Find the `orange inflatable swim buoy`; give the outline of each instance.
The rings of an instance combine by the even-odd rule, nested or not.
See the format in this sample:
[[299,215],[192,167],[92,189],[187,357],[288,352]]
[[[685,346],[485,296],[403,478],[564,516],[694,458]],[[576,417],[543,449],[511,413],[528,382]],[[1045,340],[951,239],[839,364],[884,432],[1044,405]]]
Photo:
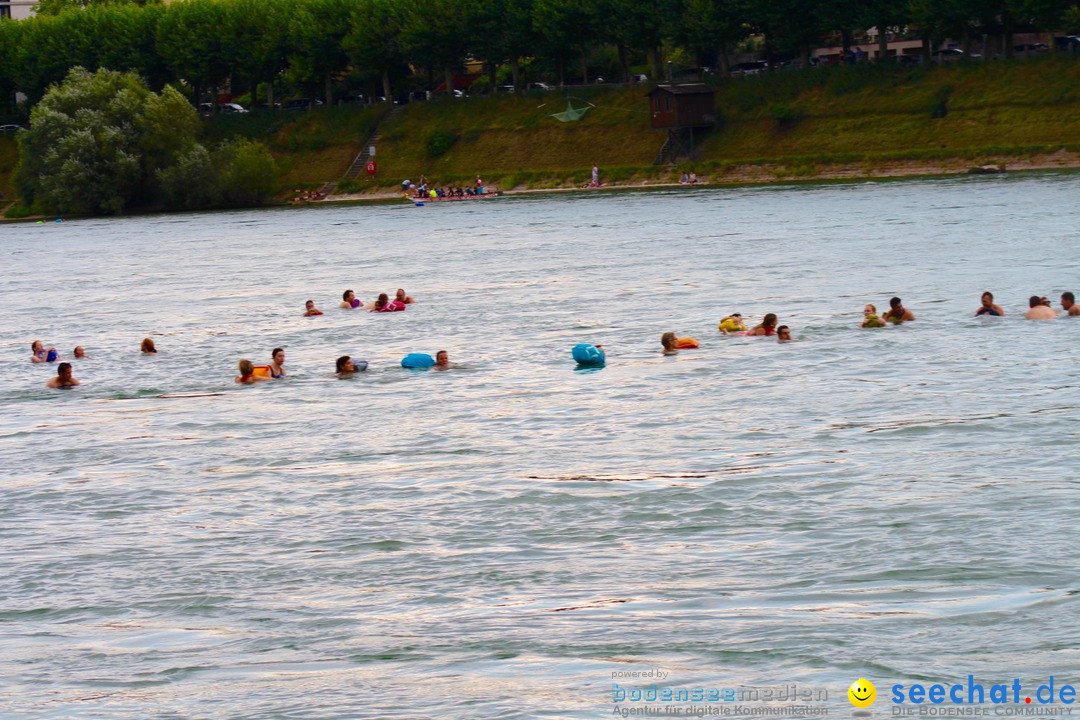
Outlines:
[[269,378],[271,377],[270,366],[268,365],[257,365],[253,367],[253,376]]
[[676,347],[680,349],[688,349],[699,348],[699,344],[696,339],[689,337],[685,337],[683,338],[678,338]]

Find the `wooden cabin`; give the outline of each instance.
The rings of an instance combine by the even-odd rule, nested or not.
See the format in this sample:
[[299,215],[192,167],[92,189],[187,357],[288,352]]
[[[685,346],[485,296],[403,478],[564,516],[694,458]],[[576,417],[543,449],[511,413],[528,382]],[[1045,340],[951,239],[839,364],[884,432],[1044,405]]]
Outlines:
[[715,89],[705,84],[683,84],[681,85],[659,85],[647,94],[650,99],[652,115],[652,127],[658,129],[669,129],[715,126],[717,116],[715,105]]

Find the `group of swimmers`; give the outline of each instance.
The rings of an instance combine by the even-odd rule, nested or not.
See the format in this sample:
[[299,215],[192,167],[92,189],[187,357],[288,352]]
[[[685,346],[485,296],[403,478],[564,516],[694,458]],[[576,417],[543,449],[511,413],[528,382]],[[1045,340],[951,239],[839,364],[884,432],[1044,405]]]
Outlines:
[[[747,328],[740,313],[733,313],[724,317],[718,324],[719,331],[725,335],[762,336],[775,336],[780,344],[792,341],[789,325],[778,325],[777,314],[767,313],[760,324]],[[241,359],[238,364],[239,375],[234,379],[237,384],[252,384],[263,381],[283,378],[286,374],[284,366],[285,357],[284,348],[273,348],[269,365],[256,366],[249,359]],[[913,312],[905,307],[898,296],[889,300],[889,310],[879,317],[875,304],[865,305],[861,328],[881,328],[890,323],[897,325],[916,320]],[[372,312],[402,311],[415,300],[399,287],[392,302],[386,293],[381,293],[373,303],[364,305],[350,288],[342,294],[341,309],[356,309],[362,306]],[[1054,319],[1060,316],[1047,297],[1034,295],[1029,298],[1029,309],[1023,317],[1034,320]],[[687,337],[680,338],[673,332],[666,332],[660,337],[664,354],[675,354],[681,349],[699,348],[698,340]],[[70,362],[58,362],[57,376],[46,382],[49,388],[67,388],[79,385]],[[407,356],[406,360],[415,357],[427,360],[417,365],[403,361],[402,366],[441,369],[451,368],[447,350],[439,350],[434,357],[419,354]],[[338,377],[347,377],[367,369],[368,362],[343,355],[335,360],[335,371]],[[32,342],[31,363],[52,363],[61,360],[55,347],[46,348],[40,339]],[[979,307],[974,316],[1004,317],[1005,313],[1002,307],[994,302],[994,295],[987,290],[981,295]],[[1076,304],[1074,293],[1064,291],[1059,300],[1065,316],[1080,316],[1080,304]],[[144,355],[154,355],[158,352],[152,339],[144,338],[139,348]],[[323,315],[312,300],[307,300],[304,317]],[[73,359],[87,358],[83,346],[75,346]],[[603,358],[603,346],[595,344],[599,357]]]
[[[414,299],[406,293],[404,289],[398,288],[394,300],[390,300],[387,293],[380,293],[376,300],[370,303],[363,303],[355,294],[350,288],[342,293],[342,301],[338,307],[342,309],[366,309],[372,312],[391,312],[404,311],[407,305],[415,303]],[[313,301],[307,300],[305,306],[304,317],[322,315],[322,311],[317,309]]]

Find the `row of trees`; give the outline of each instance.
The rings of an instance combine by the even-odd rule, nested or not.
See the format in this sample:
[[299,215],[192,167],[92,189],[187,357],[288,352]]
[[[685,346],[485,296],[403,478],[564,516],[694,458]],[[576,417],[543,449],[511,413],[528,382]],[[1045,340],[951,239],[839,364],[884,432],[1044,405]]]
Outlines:
[[467,56],[484,62],[494,87],[496,66],[509,65],[515,85],[520,84],[519,60],[528,57],[543,61],[559,84],[579,62],[582,77],[588,78],[588,54],[600,45],[615,48],[623,75],[629,77],[631,64],[649,57],[659,78],[662,48],[680,48],[698,61],[726,68],[726,58],[749,36],[764,38],[765,53],[798,56],[817,44],[847,44],[856,32],[872,26],[896,30],[907,28],[931,40],[1063,29],[1080,22],[1076,0],[815,0],[577,0],[193,0],[181,0],[164,6],[157,0],[43,0],[36,17],[20,22],[0,21],[0,93],[24,92],[34,103],[73,66],[138,72],[155,90],[178,80],[194,90],[193,99],[232,80],[253,88],[265,82],[272,103],[274,87],[319,88],[332,103],[336,82],[348,75],[381,87],[387,99],[395,87],[414,67],[445,76],[449,84]]

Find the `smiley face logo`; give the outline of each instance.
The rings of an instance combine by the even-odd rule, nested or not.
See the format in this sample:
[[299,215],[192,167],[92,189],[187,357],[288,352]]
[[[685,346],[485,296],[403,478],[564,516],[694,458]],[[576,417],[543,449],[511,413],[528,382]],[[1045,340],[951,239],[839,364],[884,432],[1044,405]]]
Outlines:
[[848,697],[853,706],[860,708],[866,708],[873,704],[876,698],[876,690],[875,686],[864,678],[860,678],[851,685],[848,690]]

